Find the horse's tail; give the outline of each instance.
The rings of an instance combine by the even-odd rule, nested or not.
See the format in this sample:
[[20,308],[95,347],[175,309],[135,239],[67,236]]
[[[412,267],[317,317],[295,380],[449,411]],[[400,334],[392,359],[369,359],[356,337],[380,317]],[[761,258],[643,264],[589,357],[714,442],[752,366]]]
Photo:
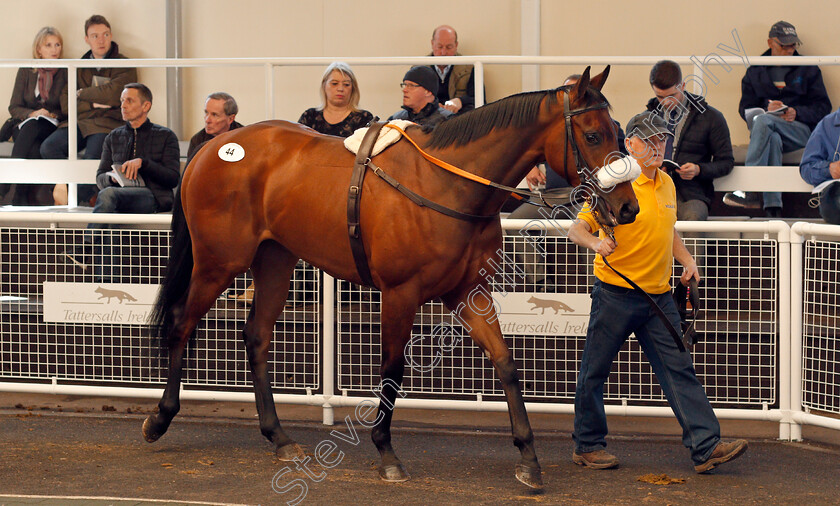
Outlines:
[[163,346],[168,345],[174,322],[173,309],[182,302],[188,290],[194,263],[191,238],[181,203],[181,188],[179,184],[174,199],[169,258],[163,282],[149,319],[152,334],[160,338]]

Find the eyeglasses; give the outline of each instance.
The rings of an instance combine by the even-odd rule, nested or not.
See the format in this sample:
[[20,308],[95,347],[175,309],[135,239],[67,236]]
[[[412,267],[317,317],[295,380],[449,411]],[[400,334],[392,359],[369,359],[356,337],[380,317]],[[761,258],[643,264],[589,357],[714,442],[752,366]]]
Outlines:
[[400,88],[403,89],[407,88],[410,89],[421,87],[421,85],[413,83],[405,82],[401,82],[400,84]]

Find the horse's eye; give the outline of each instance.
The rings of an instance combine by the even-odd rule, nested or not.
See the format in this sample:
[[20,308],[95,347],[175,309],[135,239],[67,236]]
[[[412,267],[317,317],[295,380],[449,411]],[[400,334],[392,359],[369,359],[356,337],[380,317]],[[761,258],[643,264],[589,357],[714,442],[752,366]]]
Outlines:
[[586,133],[585,135],[585,139],[588,144],[593,144],[591,145],[598,144],[600,141],[600,136],[596,133]]

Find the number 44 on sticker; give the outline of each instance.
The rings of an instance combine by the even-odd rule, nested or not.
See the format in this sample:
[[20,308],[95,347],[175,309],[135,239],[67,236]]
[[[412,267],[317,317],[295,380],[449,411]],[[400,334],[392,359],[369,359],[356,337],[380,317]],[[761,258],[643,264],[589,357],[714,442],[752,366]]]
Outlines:
[[244,148],[240,145],[236,143],[228,143],[219,148],[218,155],[221,160],[228,162],[236,162],[241,160],[244,158],[245,154]]

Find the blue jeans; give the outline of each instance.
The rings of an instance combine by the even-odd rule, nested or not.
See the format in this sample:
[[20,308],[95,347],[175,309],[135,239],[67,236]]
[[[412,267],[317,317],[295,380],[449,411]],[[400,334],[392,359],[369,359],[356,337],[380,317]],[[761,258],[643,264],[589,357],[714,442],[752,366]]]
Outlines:
[[[642,295],[633,290],[612,285],[596,280],[591,295],[592,301],[589,325],[576,387],[574,430],[573,436],[578,454],[604,449],[608,431],[603,399],[604,385],[610,373],[611,366],[620,349],[631,333],[634,333],[676,417],[683,429],[683,444],[690,449],[692,460],[697,464],[707,461],[720,439],[720,426],[702,386],[697,378],[689,352],[680,352],[669,332]],[[668,316],[675,328],[679,329],[679,317],[671,294],[667,292],[652,297]]]
[[[142,214],[154,213],[158,211],[158,204],[151,190],[146,187],[133,188],[115,187],[108,187],[99,191],[93,213],[119,213]],[[113,253],[113,229],[119,227],[111,224],[91,223],[88,227],[86,242],[93,243],[93,270],[95,282],[113,282],[113,272],[115,265],[118,269],[118,260]]]
[[[796,121],[790,122],[776,116],[766,114],[756,117],[750,133],[750,141],[745,162],[745,166],[782,166],[782,154],[805,147],[810,135],[810,128],[802,122]],[[764,192],[764,207],[782,207],[781,192]]]

